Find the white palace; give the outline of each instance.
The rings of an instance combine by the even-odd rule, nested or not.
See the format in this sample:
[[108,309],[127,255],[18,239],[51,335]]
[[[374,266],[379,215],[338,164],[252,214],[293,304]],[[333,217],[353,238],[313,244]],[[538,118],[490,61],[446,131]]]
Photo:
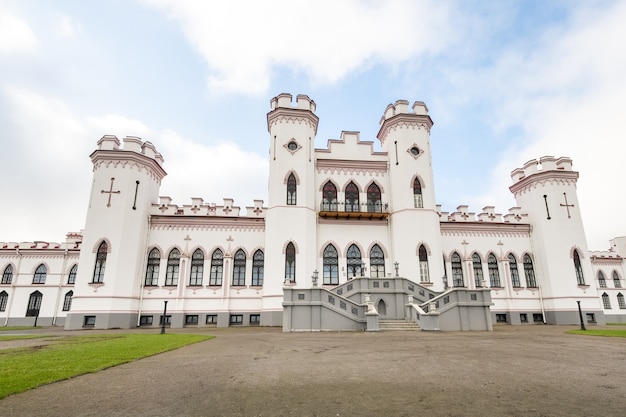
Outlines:
[[325,149],[314,148],[318,122],[314,101],[304,95],[281,94],[272,99],[267,119],[270,167],[267,204],[258,199],[243,211],[228,198],[219,206],[196,198],[181,206],[158,194],[165,173],[162,156],[152,143],[132,137],[103,136],[92,155],[93,179],[84,231],[68,234],[64,242],[0,242],[0,325],[63,325],[65,329],[157,327],[164,323],[171,327],[257,325],[282,327],[284,331],[355,330],[372,331],[400,326],[413,326],[428,330],[491,330],[494,323],[515,325],[626,322],[626,237],[611,239],[609,251],[595,252],[588,249],[576,191],[578,175],[569,158],[546,156],[513,170],[511,190],[518,205],[502,215],[489,206],[474,214],[462,205],[450,214],[436,205],[430,149],[430,132],[433,122],[424,103],[400,100],[385,109],[377,137],[383,151],[375,151],[372,142],[361,140],[358,132],[342,132],[339,140],[329,140]]

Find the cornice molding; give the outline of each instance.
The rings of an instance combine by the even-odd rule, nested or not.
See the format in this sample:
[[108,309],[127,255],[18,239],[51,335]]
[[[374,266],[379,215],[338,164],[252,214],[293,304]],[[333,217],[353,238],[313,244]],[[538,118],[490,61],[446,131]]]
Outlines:
[[146,169],[149,175],[160,184],[161,180],[168,174],[165,171],[157,161],[151,158],[132,151],[116,150],[96,150],[90,155],[94,168],[94,172],[101,167],[110,167],[110,166],[126,168],[127,167],[140,169]]
[[176,216],[160,216],[152,216],[150,220],[151,226],[154,230],[177,230],[200,231],[257,231],[261,232],[265,230],[265,222],[263,218],[231,217],[224,217]]
[[367,161],[349,160],[317,159],[315,163],[317,173],[332,174],[340,173],[347,174],[385,175],[388,171],[388,161]]
[[390,133],[398,129],[425,129],[429,134],[433,124],[432,119],[427,115],[420,115],[401,113],[384,120],[376,137],[381,141],[382,145]]
[[575,171],[564,171],[550,170],[552,171],[538,172],[526,177],[509,187],[509,190],[515,195],[521,194],[526,192],[541,185],[548,184],[571,185],[575,185],[579,176],[579,173]]
[[457,222],[441,222],[440,225],[442,236],[454,236],[497,237],[521,237],[526,238],[530,237],[531,226],[528,224],[494,223],[469,222],[465,223]]
[[277,108],[267,114],[268,131],[271,131],[272,126],[279,123],[287,123],[300,124],[305,123],[314,130],[315,134],[317,134],[317,130],[319,119],[316,115],[309,110],[290,108]]

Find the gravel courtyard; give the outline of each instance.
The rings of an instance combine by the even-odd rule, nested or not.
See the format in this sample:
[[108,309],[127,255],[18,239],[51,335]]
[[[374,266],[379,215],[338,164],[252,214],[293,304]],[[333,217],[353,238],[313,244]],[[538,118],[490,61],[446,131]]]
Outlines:
[[494,332],[471,332],[285,333],[273,328],[186,329],[169,331],[206,332],[217,338],[102,371],[45,386],[0,400],[0,416],[391,416],[626,416],[626,339],[569,335],[565,331],[575,326],[496,326]]

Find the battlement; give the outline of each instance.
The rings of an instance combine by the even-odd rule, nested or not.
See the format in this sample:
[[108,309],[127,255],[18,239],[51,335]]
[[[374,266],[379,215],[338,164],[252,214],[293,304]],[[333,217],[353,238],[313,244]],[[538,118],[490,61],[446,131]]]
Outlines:
[[468,222],[491,223],[524,223],[527,219],[527,214],[522,212],[521,207],[513,207],[509,209],[509,213],[504,215],[495,212],[495,206],[487,206],[483,207],[482,212],[478,214],[469,211],[469,205],[459,205],[454,213],[450,213],[441,211],[441,205],[437,205],[437,212],[441,221],[456,222]]
[[271,111],[273,111],[279,108],[297,109],[310,111],[314,113],[316,109],[316,103],[306,95],[300,94],[296,96],[296,104],[294,107],[292,104],[292,95],[288,93],[282,93],[275,97],[270,100]]
[[128,136],[123,139],[123,148],[119,148],[122,143],[115,135],[105,135],[97,142],[98,150],[117,151],[123,150],[124,151],[129,151],[141,154],[154,160],[160,165],[163,165],[164,159],[151,142],[143,141],[139,138],[134,136]]
[[180,206],[172,203],[172,199],[167,196],[159,196],[159,204],[152,204],[151,215],[192,216],[231,217],[245,217],[264,218],[266,209],[263,205],[263,200],[254,200],[254,206],[246,206],[246,216],[241,216],[241,211],[240,207],[234,205],[234,200],[230,198],[223,198],[223,205],[218,205],[214,203],[205,203],[202,198],[191,198],[191,204]]
[[541,172],[557,171],[572,172],[572,160],[567,157],[556,158],[552,156],[542,156],[539,160],[533,159],[525,163],[523,167],[515,169],[511,174],[514,183],[515,183],[534,174]]
[[66,235],[66,241],[62,243],[34,240],[36,241],[14,242],[0,242],[0,251],[30,251],[59,250],[63,251],[68,250],[79,250],[82,242],[82,232],[71,232]]
[[393,104],[389,104],[380,120],[381,126],[384,122],[384,121],[394,116],[402,114],[410,114],[422,116],[428,116],[428,109],[425,103],[421,101],[415,101],[411,108],[411,112],[409,109],[409,102],[406,100],[398,100]]

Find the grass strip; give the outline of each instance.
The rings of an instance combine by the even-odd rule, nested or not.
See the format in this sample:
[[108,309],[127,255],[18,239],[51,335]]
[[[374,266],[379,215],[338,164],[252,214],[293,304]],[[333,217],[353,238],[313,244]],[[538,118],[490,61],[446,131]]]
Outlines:
[[593,336],[618,337],[626,338],[626,329],[622,330],[623,329],[597,329],[583,330],[577,329],[579,330],[572,330],[565,332],[568,334],[588,335]]
[[25,391],[46,384],[101,370],[107,368],[178,348],[183,346],[213,338],[214,336],[191,334],[108,334],[106,335],[74,336],[63,336],[55,338],[54,343],[50,344],[50,336],[42,336],[42,345],[0,350],[0,399],[9,395]]

